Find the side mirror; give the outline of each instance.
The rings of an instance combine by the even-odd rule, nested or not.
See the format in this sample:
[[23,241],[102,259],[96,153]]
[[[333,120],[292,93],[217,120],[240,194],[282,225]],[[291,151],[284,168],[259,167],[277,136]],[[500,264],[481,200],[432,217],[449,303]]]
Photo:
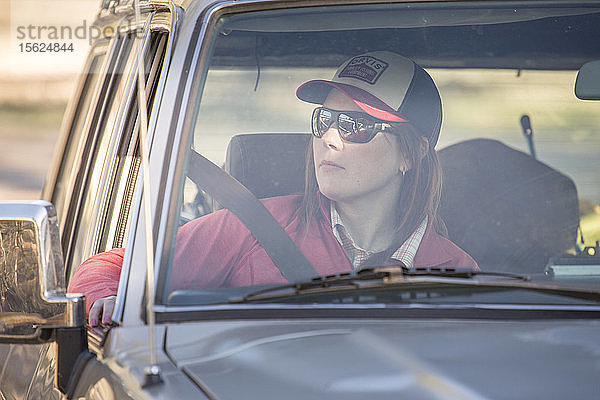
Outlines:
[[600,60],[596,60],[585,63],[580,69],[577,76],[575,86],[575,93],[576,97],[582,100],[600,100]]
[[85,310],[83,296],[66,296],[65,274],[56,213],[53,204],[43,201],[27,203],[0,203],[0,343],[38,343],[55,340],[54,333],[57,329],[83,327],[85,322]]

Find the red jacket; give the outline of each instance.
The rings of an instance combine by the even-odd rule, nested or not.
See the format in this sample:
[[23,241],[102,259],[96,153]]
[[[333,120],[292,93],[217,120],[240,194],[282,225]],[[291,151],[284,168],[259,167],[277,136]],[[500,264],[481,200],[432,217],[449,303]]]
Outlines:
[[[174,257],[171,290],[183,289],[214,288],[225,286],[243,286],[287,282],[264,250],[241,221],[228,210],[221,210],[187,223],[178,230]],[[322,217],[312,221],[306,234],[299,214],[302,197],[297,195],[264,199],[263,203],[294,241],[320,275],[335,274],[352,270],[352,264],[332,232],[328,205],[321,208]],[[114,249],[108,252],[96,255],[85,261],[79,268],[69,285],[68,292],[85,293],[87,311],[97,299],[116,294],[125,249]],[[429,222],[413,262],[415,267],[446,267],[478,269],[477,264],[469,255],[449,240],[436,233],[433,227]]]

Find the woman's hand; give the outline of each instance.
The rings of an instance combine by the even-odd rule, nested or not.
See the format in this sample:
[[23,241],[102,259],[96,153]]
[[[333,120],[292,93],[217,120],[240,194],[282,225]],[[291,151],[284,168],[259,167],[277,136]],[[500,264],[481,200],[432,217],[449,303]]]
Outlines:
[[90,309],[88,321],[90,326],[94,327],[100,324],[104,325],[108,325],[112,323],[111,317],[113,312],[116,300],[116,296],[109,296],[96,300]]

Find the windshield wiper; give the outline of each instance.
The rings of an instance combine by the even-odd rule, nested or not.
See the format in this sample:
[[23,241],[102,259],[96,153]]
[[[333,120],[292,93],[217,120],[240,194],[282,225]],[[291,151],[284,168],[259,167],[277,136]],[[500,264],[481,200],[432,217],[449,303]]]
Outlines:
[[471,270],[448,268],[420,267],[416,268],[410,269],[403,268],[403,276],[425,276],[446,277],[467,278],[471,278],[477,276],[483,276],[500,277],[516,279],[526,281],[530,281],[531,279],[528,275],[516,274],[512,273],[489,271]]
[[530,280],[529,276],[500,272],[494,272],[448,268],[439,268],[429,267],[409,269],[403,265],[382,267],[366,268],[358,271],[317,277],[305,282],[292,283],[266,288],[249,293],[242,297],[229,298],[229,303],[240,303],[270,299],[281,297],[289,297],[309,293],[328,291],[343,290],[378,287],[391,284],[412,283],[407,277],[426,277],[471,279],[476,276],[487,276],[516,279],[526,281]]

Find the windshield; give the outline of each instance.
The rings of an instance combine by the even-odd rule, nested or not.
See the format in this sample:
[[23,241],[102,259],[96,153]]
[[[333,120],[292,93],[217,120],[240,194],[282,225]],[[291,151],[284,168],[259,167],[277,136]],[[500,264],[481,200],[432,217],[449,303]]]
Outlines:
[[[400,266],[408,271],[423,268],[503,272],[529,275],[533,281],[593,285],[600,283],[600,174],[600,102],[577,99],[574,88],[579,69],[588,62],[600,59],[600,8],[567,6],[472,4],[453,3],[448,5],[412,4],[305,8],[231,14],[219,17],[211,43],[187,161],[187,177],[181,189],[178,226],[172,249],[167,302],[177,303],[178,294],[193,292],[197,304],[216,303],[272,285],[384,266]],[[205,166],[206,159],[244,185],[257,198],[287,235],[288,242],[280,238],[259,209],[234,184]],[[497,302],[528,302],[515,295],[515,288],[489,294],[489,288],[478,292]],[[473,288],[451,289],[453,299],[472,298]],[[407,301],[405,296],[390,291],[377,302]],[[341,301],[333,296],[324,300],[309,296],[296,301]],[[300,255],[287,248],[291,242]]]

